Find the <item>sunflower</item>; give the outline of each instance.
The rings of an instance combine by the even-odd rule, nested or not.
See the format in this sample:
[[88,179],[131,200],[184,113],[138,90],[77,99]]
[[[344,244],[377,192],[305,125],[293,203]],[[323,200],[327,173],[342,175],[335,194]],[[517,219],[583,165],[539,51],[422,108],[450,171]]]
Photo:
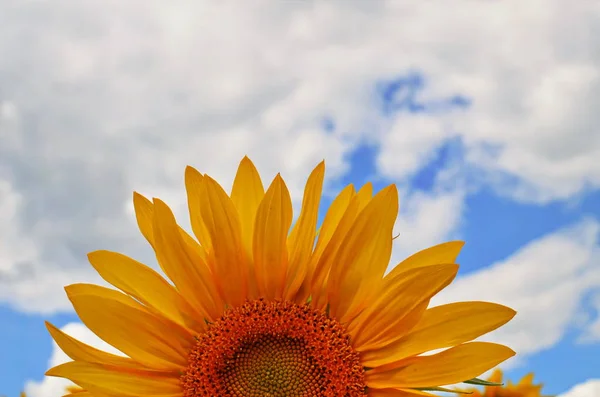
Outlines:
[[[391,257],[393,228],[398,211],[398,195],[394,184],[373,195],[371,183],[356,191],[350,184],[334,199],[317,230],[319,208],[325,167],[322,162],[312,171],[306,184],[300,213],[294,225],[290,193],[279,174],[265,191],[257,170],[247,157],[240,164],[229,196],[215,180],[188,166],[185,179],[191,227],[196,239],[179,227],[170,208],[160,199],[149,200],[134,192],[135,215],[141,232],[154,250],[160,267],[171,283],[147,266],[121,254],[98,250],[87,257],[101,277],[120,291],[89,284],[74,284],[64,288],[83,324],[126,356],[113,355],[86,345],[47,323],[48,330],[58,345],[73,361],[51,368],[46,375],[70,379],[96,397],[125,396],[197,397],[210,396],[262,397],[341,396],[399,397],[431,395],[425,390],[440,390],[438,386],[470,380],[516,354],[508,346],[472,340],[508,322],[516,312],[504,306],[485,302],[461,302],[428,308],[430,299],[453,280],[459,267],[455,263],[463,242],[450,242],[429,248],[406,259],[385,275]],[[447,347],[437,354],[422,354]]]
[[[543,397],[541,394],[542,384],[533,384],[533,372],[524,376],[518,384],[513,384],[509,381],[507,385],[499,386],[493,386],[489,385],[485,387],[483,391],[476,389],[470,389],[465,391],[472,393],[470,397]],[[501,369],[496,369],[487,381],[494,384],[498,384],[502,383],[503,375]]]

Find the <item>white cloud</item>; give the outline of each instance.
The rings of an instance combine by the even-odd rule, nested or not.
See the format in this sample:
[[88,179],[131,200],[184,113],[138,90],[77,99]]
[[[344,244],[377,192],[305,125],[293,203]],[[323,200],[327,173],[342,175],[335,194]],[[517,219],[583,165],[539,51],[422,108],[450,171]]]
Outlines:
[[529,243],[506,259],[474,272],[460,277],[434,299],[436,305],[445,302],[471,300],[483,300],[501,303],[518,310],[517,316],[508,324],[484,338],[490,340],[508,344],[522,357],[547,349],[555,345],[565,334],[571,325],[586,293],[600,290],[600,269],[597,265],[600,261],[600,223],[591,219],[586,219],[567,228],[546,235]]
[[564,393],[559,395],[558,397],[597,397],[600,393],[600,379],[590,379],[580,384],[576,385]]
[[[30,265],[24,267],[13,252],[0,268],[0,299],[22,310],[50,312],[69,308],[58,286],[73,281],[95,281],[84,254],[99,247],[122,251],[144,260],[152,258],[127,214],[132,189],[164,197],[183,215],[183,168],[191,163],[229,186],[238,161],[245,153],[251,156],[268,179],[281,170],[297,200],[308,171],[324,157],[327,161],[330,181],[347,170],[346,156],[363,138],[383,145],[378,164],[382,174],[402,182],[431,159],[432,153],[449,137],[459,137],[467,148],[457,178],[473,167],[480,171],[477,184],[491,184],[503,195],[540,202],[572,196],[586,188],[600,187],[598,124],[595,102],[598,82],[597,33],[599,10],[593,2],[577,2],[566,10],[561,0],[471,4],[468,12],[445,2],[424,3],[385,1],[365,7],[361,2],[270,2],[263,0],[241,4],[189,1],[149,5],[141,0],[101,2],[22,2],[0,1],[0,53],[12,55],[0,60],[0,175],[20,202],[9,223],[0,225],[0,235],[12,234],[15,247],[32,245]],[[473,99],[473,108],[463,112],[382,118],[374,94],[375,83],[412,70],[423,71],[429,85],[420,95],[427,101],[462,93]],[[409,214],[399,221],[407,251],[454,230],[459,219],[448,219],[447,232],[432,230],[427,210],[423,221]],[[460,211],[460,190],[439,193],[441,202]],[[325,133],[319,125],[325,116],[335,121],[335,131]],[[16,266],[27,277],[7,279]],[[429,231],[415,231],[423,224]]]
[[396,179],[401,179],[413,175],[432,159],[436,150],[443,142],[451,137],[451,130],[436,118],[426,114],[411,115],[401,114],[393,120],[393,122],[381,137],[382,151],[377,160],[379,168],[382,173]]
[[[53,377],[44,377],[40,382],[28,381],[25,386],[25,391],[28,397],[55,397],[65,395],[65,387],[73,383],[65,379]],[[61,328],[61,330],[71,336],[87,344],[97,348],[115,354],[124,355],[117,350],[100,339],[81,323],[70,323]],[[51,356],[48,365],[48,369],[71,360],[58,346],[54,341]]]
[[16,264],[29,261],[36,256],[35,249],[31,241],[24,239],[15,239],[14,236],[19,234],[18,225],[15,219],[18,213],[22,200],[21,196],[8,181],[0,179],[0,224],[5,226],[0,231],[0,269],[6,277],[14,274]]
[[[53,272],[46,268],[40,255],[38,242],[31,238],[28,232],[24,231],[18,219],[19,214],[22,214],[24,198],[22,194],[15,190],[13,185],[8,181],[0,179],[0,285],[7,286],[0,288],[0,301],[8,301],[13,303],[17,309],[48,313],[60,308],[68,307],[69,303],[62,291],[63,287],[76,279],[94,281],[102,284],[102,280],[87,269],[79,267],[59,269]],[[52,225],[40,221],[34,227],[38,230],[44,227],[48,228],[47,233],[52,233]],[[58,246],[50,248],[64,251],[67,247]]]
[[442,7],[439,3],[416,6],[398,5],[406,17],[401,24],[404,36],[413,42],[412,46],[403,42],[398,53],[424,71],[430,80],[431,89],[424,90],[421,100],[426,101],[440,95],[465,94],[474,101],[468,112],[428,118],[413,118],[402,114],[381,139],[386,143],[380,162],[382,171],[392,176],[403,176],[427,161],[430,150],[452,136],[459,136],[466,147],[465,159],[468,164],[486,172],[479,183],[492,184],[501,194],[525,201],[544,202],[556,199],[564,199],[585,189],[600,186],[600,169],[594,165],[600,152],[599,118],[596,111],[600,81],[597,52],[597,35],[590,33],[597,29],[600,9],[595,2],[582,2],[565,12],[563,1],[534,1],[526,3],[510,2],[472,4],[467,12],[450,4]]
[[584,343],[592,343],[600,341],[600,290],[593,294],[590,301],[592,308],[595,313],[595,317],[590,315],[584,316],[582,323],[582,328],[584,328],[584,332],[579,339],[579,342]]

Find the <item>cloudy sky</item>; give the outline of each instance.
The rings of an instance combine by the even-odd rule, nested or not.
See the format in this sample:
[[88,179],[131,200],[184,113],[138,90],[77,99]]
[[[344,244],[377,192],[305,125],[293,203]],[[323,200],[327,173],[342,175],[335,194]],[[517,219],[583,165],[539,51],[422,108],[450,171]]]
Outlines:
[[395,262],[417,250],[452,239],[465,239],[459,279],[439,296],[436,303],[459,300],[492,300],[516,308],[520,314],[507,326],[487,338],[508,343],[519,355],[504,367],[512,380],[534,370],[546,393],[568,397],[600,396],[600,86],[600,0],[459,1],[361,0],[214,1],[95,0],[0,0],[0,395],[17,396],[22,387],[33,397],[62,396],[62,382],[42,377],[48,367],[67,359],[52,343],[42,323],[45,318],[75,336],[97,344],[76,318],[61,287],[72,282],[99,282],[84,254],[95,249],[117,250],[154,265],[154,257],[137,232],[131,206],[132,190],[165,199],[185,223],[184,167],[189,163],[229,187],[239,160],[247,153],[268,181],[280,170],[297,204],[307,174],[323,158],[327,167],[324,209],[343,184],[373,182],[377,188],[396,182],[401,196],[394,255]]

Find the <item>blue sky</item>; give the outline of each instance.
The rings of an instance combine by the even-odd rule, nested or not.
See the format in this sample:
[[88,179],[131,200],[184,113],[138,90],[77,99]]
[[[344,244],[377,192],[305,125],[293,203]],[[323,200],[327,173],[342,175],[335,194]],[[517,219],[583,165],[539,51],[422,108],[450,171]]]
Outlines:
[[[582,2],[565,14],[563,0],[545,2],[547,14],[541,15],[536,7],[514,1],[471,6],[472,18],[450,5],[415,5],[410,2],[382,2],[377,6],[321,4],[272,5],[267,14],[246,6],[233,9],[191,2],[181,8],[165,4],[151,10],[132,0],[109,6],[65,2],[52,8],[32,3],[13,7],[0,0],[0,52],[14,55],[0,61],[0,335],[0,395],[15,396],[25,387],[31,397],[52,397],[62,389],[42,377],[51,362],[59,360],[43,321],[80,332],[61,287],[68,283],[98,281],[84,255],[94,249],[113,249],[152,263],[152,254],[136,230],[130,203],[132,190],[164,198],[181,218],[185,215],[183,168],[189,163],[229,186],[240,158],[248,153],[267,181],[281,170],[297,205],[306,176],[322,158],[327,162],[327,175],[323,211],[341,186],[372,181],[377,189],[394,182],[399,188],[400,206],[393,262],[423,248],[452,239],[466,240],[458,279],[435,302],[474,299],[493,300],[519,310],[513,323],[489,337],[514,347],[520,357],[505,366],[508,379],[516,380],[532,370],[548,395],[586,397],[600,388],[600,171],[600,119],[597,112],[600,60],[592,58],[600,43],[588,33],[600,25],[600,12]],[[215,19],[198,25],[190,15],[203,15],[209,7]],[[3,37],[15,37],[27,44],[18,46]]]

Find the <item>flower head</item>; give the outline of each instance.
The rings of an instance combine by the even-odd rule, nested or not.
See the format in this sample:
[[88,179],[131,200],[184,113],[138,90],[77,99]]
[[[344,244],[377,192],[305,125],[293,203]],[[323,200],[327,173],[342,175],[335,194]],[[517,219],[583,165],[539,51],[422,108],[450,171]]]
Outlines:
[[[154,270],[122,254],[106,251],[91,252],[88,259],[101,276],[120,291],[89,284],[73,284],[65,289],[82,322],[101,338],[125,354],[126,358],[103,352],[74,339],[48,323],[48,328],[55,341],[73,361],[50,369],[46,375],[68,378],[95,396],[147,396],[192,397],[215,396],[262,397],[347,396],[427,396],[427,389],[472,379],[515,354],[508,346],[470,341],[508,322],[514,315],[514,310],[497,304],[481,302],[462,302],[428,308],[430,299],[453,280],[459,267],[455,263],[463,242],[450,242],[424,250],[406,259],[385,275],[391,255],[394,223],[398,212],[398,194],[394,184],[373,195],[370,183],[357,191],[350,184],[335,198],[317,230],[319,208],[324,174],[324,163],[319,164],[308,178],[299,216],[293,225],[292,203],[284,180],[278,174],[265,192],[258,171],[247,157],[241,161],[230,195],[216,181],[188,166],[185,179],[191,226],[195,238],[179,227],[171,210],[163,201],[134,194],[134,205],[139,229],[156,253],[157,262],[171,284]],[[445,348],[441,353],[426,355],[422,353]]]

